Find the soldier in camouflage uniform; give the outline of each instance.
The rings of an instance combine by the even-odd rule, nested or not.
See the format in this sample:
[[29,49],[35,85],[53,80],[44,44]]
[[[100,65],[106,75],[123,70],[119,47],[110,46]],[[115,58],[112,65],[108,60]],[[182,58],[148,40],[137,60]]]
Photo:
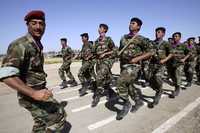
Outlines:
[[82,65],[79,71],[78,76],[79,79],[82,85],[82,87],[79,92],[80,96],[82,96],[88,93],[86,93],[86,92],[88,88],[92,83],[92,76],[95,76],[94,79],[96,76],[94,72],[94,64],[93,57],[94,57],[92,52],[93,48],[93,45],[87,40],[89,40],[89,36],[88,33],[84,33],[82,34],[81,35],[83,44],[80,54],[82,61]]
[[173,97],[178,96],[179,92],[180,92],[181,82],[181,69],[185,61],[188,57],[189,56],[185,56],[185,53],[187,49],[186,50],[186,45],[180,42],[181,38],[181,34],[180,32],[176,32],[172,35],[173,37],[173,39],[174,43],[170,45],[172,46],[171,52],[173,55],[173,56],[169,61],[167,64],[168,73],[170,78],[172,79],[173,83],[174,87],[175,85],[175,90],[173,92],[171,96]]
[[193,72],[195,69],[195,61],[194,63],[195,59],[196,52],[195,45],[195,38],[193,37],[187,39],[186,47],[187,49],[185,54],[188,55],[190,55],[188,59],[185,60],[184,68],[184,72],[186,77],[187,85],[186,83],[185,87],[190,87],[192,84],[193,76]]
[[171,44],[173,44],[174,43],[173,38],[169,37],[171,38],[168,38],[168,42]]
[[197,85],[200,85],[200,37],[197,38],[199,38],[199,42],[198,43],[197,42],[195,46],[196,48],[196,52],[197,56],[196,54],[197,57],[195,62],[196,64],[195,68],[197,79],[197,83],[196,81]]
[[150,51],[152,47],[152,45],[150,42],[150,40],[140,35],[138,35],[138,33],[142,25],[142,21],[138,18],[132,18],[129,27],[130,33],[123,36],[120,41],[119,54],[120,61],[122,70],[120,76],[117,81],[117,89],[119,97],[124,101],[123,108],[117,115],[116,119],[119,120],[123,118],[129,111],[131,107],[131,104],[129,100],[130,95],[131,99],[135,101],[135,105],[133,106],[132,107],[131,112],[134,112],[140,108],[143,104],[141,97],[141,92],[140,90],[135,88],[134,83],[138,75],[138,72],[141,68],[141,61],[145,59],[148,59],[152,54]]
[[43,68],[44,59],[42,49],[43,51],[43,47],[40,41],[43,34],[45,30],[45,14],[41,11],[32,11],[25,16],[25,20],[28,28],[28,34],[14,41],[9,45],[8,49],[7,54],[2,63],[2,67],[0,69],[0,80],[7,84],[10,87],[18,91],[18,96],[19,104],[30,112],[32,116],[34,121],[34,125],[32,131],[34,133],[56,132],[57,133],[65,132],[64,129],[66,114],[62,105],[55,100],[51,91],[46,88],[46,74]]
[[153,42],[154,55],[152,57],[150,61],[149,67],[147,75],[148,75],[148,79],[150,83],[151,88],[155,90],[156,92],[155,97],[153,103],[155,105],[157,105],[161,97],[163,91],[162,88],[163,81],[162,80],[162,76],[164,73],[164,63],[168,61],[172,56],[170,53],[171,47],[171,46],[167,41],[163,40],[163,38],[165,35],[166,29],[163,27],[159,27],[155,29],[156,34],[156,38]]
[[[59,85],[63,87],[62,88],[68,87],[67,86],[68,83],[72,85],[70,86],[77,86],[77,83],[75,79],[70,70],[70,66],[72,62],[72,58],[74,57],[74,53],[71,48],[67,45],[67,39],[65,38],[61,38],[61,42],[62,48],[61,52],[62,54],[63,62],[58,72],[60,77],[62,81],[61,85]],[[67,76],[70,80],[68,82],[66,81],[65,72]]]
[[113,63],[113,58],[117,56],[116,55],[117,52],[115,48],[115,45],[111,37],[108,37],[105,35],[108,30],[108,26],[105,24],[100,24],[99,27],[98,31],[100,35],[98,39],[95,42],[94,46],[93,51],[96,57],[96,75],[97,73],[96,80],[96,87],[97,87],[94,93],[92,104],[92,107],[95,107],[98,103],[100,100],[101,95],[105,92],[105,88],[106,89],[108,93],[107,98],[111,98],[109,97],[112,91],[110,87],[110,84],[112,79],[112,75],[111,70]]

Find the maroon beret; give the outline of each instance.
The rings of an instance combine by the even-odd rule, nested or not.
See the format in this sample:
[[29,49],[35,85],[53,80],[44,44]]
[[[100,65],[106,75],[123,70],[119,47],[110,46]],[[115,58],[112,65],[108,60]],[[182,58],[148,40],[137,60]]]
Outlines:
[[30,21],[32,19],[40,19],[44,21],[45,21],[45,13],[43,11],[39,10],[32,10],[34,11],[30,11],[24,18],[25,21]]

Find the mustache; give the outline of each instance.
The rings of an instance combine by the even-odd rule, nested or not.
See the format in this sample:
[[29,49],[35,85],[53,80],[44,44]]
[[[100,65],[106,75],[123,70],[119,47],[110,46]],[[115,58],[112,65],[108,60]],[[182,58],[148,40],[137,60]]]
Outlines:
[[43,32],[43,31],[39,29],[37,30],[33,30],[33,32]]

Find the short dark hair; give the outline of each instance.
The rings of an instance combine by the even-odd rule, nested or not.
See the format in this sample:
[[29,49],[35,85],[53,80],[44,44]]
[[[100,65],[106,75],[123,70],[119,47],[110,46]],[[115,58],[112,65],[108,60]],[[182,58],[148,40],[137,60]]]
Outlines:
[[67,42],[67,38],[62,38],[59,40]]
[[142,20],[136,17],[135,17],[133,18],[132,18],[130,22],[134,22],[132,21],[136,22],[139,26],[142,26],[143,23]]
[[164,33],[166,32],[166,29],[163,27],[159,27],[155,29],[156,32],[160,30],[161,31]]
[[89,39],[89,37],[88,33],[83,33],[79,36],[83,37],[87,37],[85,38]]
[[194,40],[195,40],[195,37],[191,37],[187,39],[187,41]]
[[108,25],[102,23],[102,24],[99,25],[99,27],[102,27],[106,30],[105,33],[107,32],[109,28]]
[[171,40],[169,39],[173,40],[173,38],[169,37],[168,40]]
[[172,37],[174,37],[176,34],[180,36],[181,38],[181,32],[177,32],[173,33]]

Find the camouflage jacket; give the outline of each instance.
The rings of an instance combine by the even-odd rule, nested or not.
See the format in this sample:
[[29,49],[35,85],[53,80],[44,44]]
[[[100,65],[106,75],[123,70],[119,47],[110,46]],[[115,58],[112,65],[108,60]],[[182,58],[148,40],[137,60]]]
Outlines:
[[171,49],[172,47],[171,52],[172,54],[177,55],[173,57],[171,61],[171,62],[173,65],[177,65],[182,64],[181,59],[183,59],[186,55],[188,50],[187,49],[186,45],[184,43],[180,43],[175,45],[174,44],[170,45],[172,46]]
[[27,35],[20,38],[11,43],[8,48],[6,57],[4,58],[2,63],[2,67],[0,70],[0,77],[1,79],[6,78],[12,76],[18,76],[23,82],[29,86],[35,88],[33,87],[38,86],[46,84],[46,76],[47,76],[43,69],[44,59],[42,51],[38,46],[30,34],[27,34]]
[[[85,61],[86,61],[88,57],[93,55],[92,51],[93,49],[93,45],[92,44],[88,42],[87,44],[83,44],[80,54],[82,60]],[[91,59],[90,58],[90,60],[91,60]]]
[[[103,62],[109,64],[107,65],[111,65],[113,64],[113,60],[116,56],[117,52],[115,45],[112,39],[110,38],[112,37],[105,37],[105,38],[101,40],[100,38],[97,39],[94,44],[93,48],[93,52],[96,57],[97,61],[97,65],[98,64]],[[112,55],[106,56],[102,59],[98,59],[99,56],[104,53],[109,52],[109,51],[113,51],[114,53]]]
[[193,62],[195,60],[196,54],[196,49],[194,45],[190,46],[187,44],[186,45],[186,50],[185,55],[191,54],[190,55],[190,57],[185,61],[188,62]]
[[150,61],[150,63],[159,63],[161,59],[164,59],[165,58],[170,54],[171,50],[171,44],[170,46],[169,42],[163,40],[157,41],[159,40],[155,40],[151,43],[153,44],[154,53],[155,53],[152,57]]
[[73,51],[71,48],[72,47],[67,46],[65,48],[64,46],[61,50],[63,61],[63,63],[70,62],[71,62],[72,57],[74,56],[74,52]]
[[[144,37],[140,35],[139,35],[131,42],[130,43],[130,44],[122,53],[119,58],[120,58],[121,65],[130,64],[131,59],[132,59],[143,54],[144,52],[148,52],[152,50],[153,50],[151,41],[147,38]],[[121,38],[120,43],[119,52],[122,48],[123,50],[123,47],[129,43],[129,40],[133,37],[131,36],[130,36],[126,34],[127,35],[125,35]]]
[[200,43],[196,44],[195,43],[196,52],[197,56],[200,56]]

